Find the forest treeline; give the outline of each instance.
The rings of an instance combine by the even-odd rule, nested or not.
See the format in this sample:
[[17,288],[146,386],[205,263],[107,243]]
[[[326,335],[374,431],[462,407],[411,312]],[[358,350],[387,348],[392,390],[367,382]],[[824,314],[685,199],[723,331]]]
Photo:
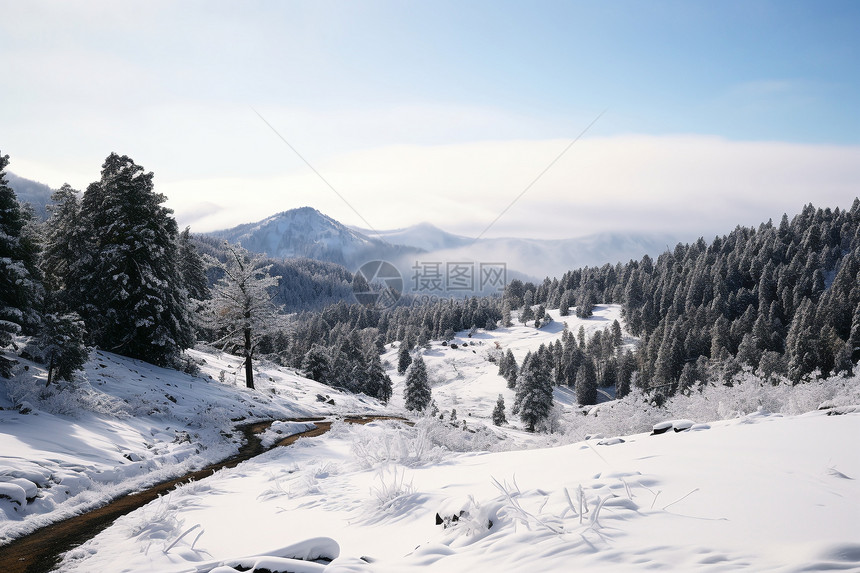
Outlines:
[[[257,256],[214,239],[179,231],[163,196],[154,191],[153,176],[126,156],[111,154],[103,164],[101,178],[80,193],[67,185],[52,194],[48,222],[40,225],[26,205],[19,204],[3,176],[9,156],[0,157],[0,347],[13,348],[15,334],[31,335],[32,343],[23,351],[43,360],[61,377],[69,377],[92,346],[167,366],[183,366],[182,351],[203,340],[251,358],[264,356],[331,385],[388,400],[391,384],[379,359],[385,345],[398,342],[405,352],[437,340],[451,340],[456,332],[512,325],[512,319],[539,329],[551,321],[547,308],[587,318],[596,304],[621,304],[626,332],[639,339],[638,345],[625,344],[620,323],[587,339],[582,332],[564,332],[561,339],[534,352],[520,365],[499,348],[487,353],[520,396],[513,408],[524,412],[527,397],[546,401],[547,389],[559,384],[573,386],[582,405],[596,402],[596,388],[613,386],[619,398],[637,386],[658,399],[708,383],[729,383],[745,367],[766,380],[789,379],[792,383],[852,371],[860,356],[860,200],[847,210],[806,206],[798,215],[752,227],[738,227],[727,235],[675,246],[656,258],[579,269],[536,283],[511,280],[502,295],[439,300],[423,304],[407,296],[391,309],[354,302],[351,272],[336,265],[303,259],[279,261]],[[265,298],[265,321],[249,322],[241,328],[218,321],[231,314],[214,304],[233,288],[251,298]],[[252,271],[232,286],[229,262]],[[525,380],[539,388],[530,394],[521,392]],[[1,360],[0,374],[9,375],[11,361]]]

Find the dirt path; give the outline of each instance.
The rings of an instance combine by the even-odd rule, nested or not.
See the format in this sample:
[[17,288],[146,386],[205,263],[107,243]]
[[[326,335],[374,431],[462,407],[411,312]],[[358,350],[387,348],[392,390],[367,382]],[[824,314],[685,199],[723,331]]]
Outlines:
[[[244,434],[245,444],[235,456],[175,479],[158,484],[143,491],[127,495],[91,511],[42,528],[31,534],[15,540],[0,548],[0,572],[5,573],[43,573],[51,571],[58,564],[61,555],[90,539],[109,526],[118,518],[144,505],[175,488],[179,484],[206,478],[222,468],[231,468],[266,451],[262,445],[259,436],[273,422],[262,422],[238,427]],[[332,423],[318,418],[295,418],[287,421],[314,422],[317,428],[287,437],[273,446],[287,446],[304,437],[317,437],[329,431]],[[382,416],[346,417],[345,422],[363,424],[375,420],[394,418]]]

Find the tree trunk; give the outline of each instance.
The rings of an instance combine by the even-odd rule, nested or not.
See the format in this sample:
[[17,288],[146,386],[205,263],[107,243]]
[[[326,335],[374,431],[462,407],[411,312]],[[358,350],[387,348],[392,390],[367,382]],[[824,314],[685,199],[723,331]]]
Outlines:
[[52,377],[54,366],[54,356],[52,353],[50,360],[48,368],[46,387],[46,388],[50,385],[52,381]]
[[254,385],[252,363],[252,353],[251,332],[250,328],[244,328],[245,348],[245,354],[246,358],[245,363],[245,368],[246,384],[247,388],[254,389]]

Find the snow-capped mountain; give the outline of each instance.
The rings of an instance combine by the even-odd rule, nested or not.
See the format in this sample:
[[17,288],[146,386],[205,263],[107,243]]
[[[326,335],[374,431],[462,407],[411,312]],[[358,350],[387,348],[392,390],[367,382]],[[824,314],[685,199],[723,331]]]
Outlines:
[[210,234],[240,244],[248,250],[279,258],[306,257],[341,264],[351,269],[369,260],[380,259],[392,259],[417,250],[413,248],[393,245],[381,239],[370,237],[346,226],[310,207],[304,207],[275,214],[259,222],[244,224],[227,230],[215,232]]
[[560,275],[571,269],[637,260],[646,254],[654,256],[672,247],[679,239],[667,234],[631,233],[604,233],[576,238],[556,240],[518,238],[499,238],[475,239],[450,233],[428,223],[392,230],[377,231],[346,226],[310,207],[304,207],[277,214],[258,222],[211,234],[240,244],[247,249],[280,258],[305,257],[338,263],[353,271],[368,260],[388,260],[395,264],[404,276],[408,276],[416,265],[439,262],[504,263],[512,276],[522,275],[536,279]]

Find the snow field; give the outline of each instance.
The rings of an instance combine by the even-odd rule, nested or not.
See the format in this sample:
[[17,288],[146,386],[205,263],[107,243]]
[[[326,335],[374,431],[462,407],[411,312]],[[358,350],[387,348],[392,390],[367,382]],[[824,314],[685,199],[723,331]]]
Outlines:
[[[610,328],[614,319],[623,325],[620,305],[597,305],[590,319],[581,319],[573,315],[561,317],[557,309],[546,311],[554,320],[538,329],[520,324],[514,311],[512,319],[515,326],[489,331],[480,329],[469,338],[468,332],[460,332],[444,347],[440,341],[432,341],[429,348],[421,351],[427,367],[434,401],[447,420],[451,410],[455,410],[460,423],[465,419],[468,427],[472,422],[491,426],[491,414],[500,392],[504,398],[510,428],[523,429],[522,423],[509,412],[514,400],[515,391],[507,388],[507,382],[498,373],[498,364],[490,361],[488,357],[511,350],[519,365],[529,351],[535,350],[542,344],[550,344],[561,338],[565,324],[574,335],[583,327],[588,338],[595,332]],[[405,375],[396,374],[397,345],[382,355],[383,363],[394,365],[387,371],[393,382],[392,407],[404,410],[403,392],[405,383]],[[577,405],[573,389],[564,387],[556,387],[554,393],[556,402],[569,410]],[[633,344],[628,332],[623,331],[626,342]]]
[[[127,571],[184,571],[199,563],[234,562],[237,555],[274,555],[283,545],[309,539],[331,539],[341,555],[322,570],[380,572],[501,570],[505,571],[568,570],[572,567],[609,571],[651,569],[717,571],[794,571],[825,568],[860,569],[860,479],[860,458],[856,444],[860,415],[831,416],[818,412],[801,417],[755,416],[714,423],[710,430],[628,435],[623,442],[600,446],[595,440],[558,447],[505,452],[451,453],[433,442],[421,444],[427,426],[450,427],[437,421],[423,420],[414,429],[391,421],[355,426],[340,424],[322,439],[301,439],[295,447],[273,450],[256,459],[165,496],[169,511],[156,522],[174,524],[170,534],[156,540],[140,533],[141,511],[126,517],[96,539],[71,553],[60,571],[115,570],[121,562]],[[367,457],[366,450],[395,452],[389,456]],[[436,524],[436,514],[447,520],[448,527]],[[193,526],[195,533],[178,537]]]

